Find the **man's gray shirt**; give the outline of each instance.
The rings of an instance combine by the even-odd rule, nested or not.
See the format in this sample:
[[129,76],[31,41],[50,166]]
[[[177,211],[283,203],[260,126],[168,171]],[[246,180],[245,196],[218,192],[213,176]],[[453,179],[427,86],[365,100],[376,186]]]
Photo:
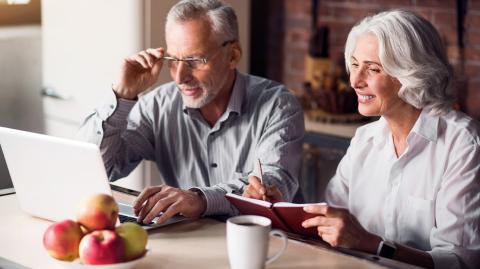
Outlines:
[[80,138],[100,145],[101,151],[107,172],[111,181],[127,176],[143,159],[154,161],[164,182],[168,185],[185,189],[196,188],[206,196],[207,206],[204,215],[221,214],[235,214],[235,210],[223,196],[228,192],[242,193],[249,175],[257,175],[254,169],[257,159],[262,162],[264,184],[278,186],[286,201],[291,201],[298,187],[298,177],[300,168],[304,126],[303,111],[295,97],[281,84],[262,78],[237,72],[234,87],[226,110],[212,128],[201,115],[199,110],[185,107],[179,90],[174,82],[162,85],[135,101],[116,99],[112,91],[112,101],[97,109],[85,121],[79,132]]

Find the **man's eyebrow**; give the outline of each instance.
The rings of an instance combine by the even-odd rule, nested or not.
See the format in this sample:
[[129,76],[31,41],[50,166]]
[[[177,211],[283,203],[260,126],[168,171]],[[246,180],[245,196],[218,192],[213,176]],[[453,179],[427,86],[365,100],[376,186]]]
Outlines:
[[172,55],[171,53],[167,52],[166,51],[166,56],[178,59],[186,59],[195,58],[199,58],[204,57],[198,54],[194,53],[190,55],[185,56],[181,58],[179,58],[177,57]]

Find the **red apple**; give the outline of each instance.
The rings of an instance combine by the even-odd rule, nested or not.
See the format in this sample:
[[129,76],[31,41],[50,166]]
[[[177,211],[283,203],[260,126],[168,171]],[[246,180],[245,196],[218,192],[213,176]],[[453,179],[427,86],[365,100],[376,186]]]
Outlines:
[[103,194],[97,194],[89,197],[81,203],[76,215],[79,223],[85,227],[90,231],[107,229],[112,230],[114,229],[117,222],[118,215],[119,209],[117,204],[114,199],[111,195]]
[[64,220],[55,223],[49,226],[45,232],[43,238],[43,244],[50,256],[60,260],[68,261],[72,261],[79,257],[79,244],[84,234],[79,224],[71,220]]
[[145,248],[147,243],[148,237],[148,233],[139,225],[135,223],[131,222],[126,222],[117,227],[115,231],[116,231],[119,236],[123,239],[125,247],[125,257],[127,261],[135,259],[141,256],[145,253]]
[[101,230],[99,231],[95,231],[91,233],[84,236],[80,242],[79,249],[79,255],[82,262],[86,264],[110,264],[117,263],[121,262],[125,260],[125,250],[124,243],[121,237],[112,230]]

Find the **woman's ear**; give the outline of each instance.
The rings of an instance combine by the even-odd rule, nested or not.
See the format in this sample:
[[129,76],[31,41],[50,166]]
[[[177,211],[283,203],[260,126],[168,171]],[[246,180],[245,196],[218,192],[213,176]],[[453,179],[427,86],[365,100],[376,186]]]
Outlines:
[[240,61],[242,54],[242,50],[239,42],[237,41],[231,45],[231,52],[229,66],[231,69],[235,69]]

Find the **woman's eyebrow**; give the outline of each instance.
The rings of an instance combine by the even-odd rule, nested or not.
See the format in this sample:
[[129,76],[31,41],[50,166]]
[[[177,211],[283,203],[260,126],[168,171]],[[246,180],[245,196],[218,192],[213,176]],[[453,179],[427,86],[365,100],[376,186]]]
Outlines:
[[[377,65],[382,66],[380,63],[373,61],[366,60],[361,62],[369,65],[373,64]],[[351,59],[358,62],[358,60],[353,56],[351,56]]]
[[377,65],[382,66],[380,63],[373,61],[363,61],[363,63],[367,64],[371,65],[369,64],[373,64]]

